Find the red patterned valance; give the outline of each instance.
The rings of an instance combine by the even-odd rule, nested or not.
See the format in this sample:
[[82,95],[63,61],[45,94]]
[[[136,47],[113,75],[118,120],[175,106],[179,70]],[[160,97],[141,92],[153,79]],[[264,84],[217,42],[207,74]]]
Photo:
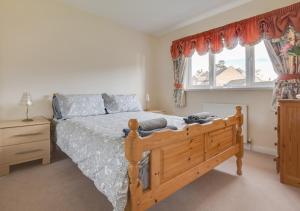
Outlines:
[[295,4],[260,15],[237,22],[233,23],[201,33],[179,39],[172,42],[171,51],[172,58],[175,59],[183,54],[186,58],[190,56],[195,49],[200,55],[206,53],[210,49],[212,53],[217,53],[221,51],[224,46],[230,49],[235,47],[238,42],[242,45],[252,45],[258,42],[263,36],[269,39],[280,38],[286,30],[288,26],[293,26],[296,32],[300,32],[300,2]]

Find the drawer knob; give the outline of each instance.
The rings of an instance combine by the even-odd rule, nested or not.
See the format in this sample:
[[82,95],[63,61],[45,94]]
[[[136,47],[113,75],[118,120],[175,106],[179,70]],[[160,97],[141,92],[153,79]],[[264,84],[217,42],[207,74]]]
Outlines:
[[276,146],[278,146],[278,143],[276,142],[273,144]]
[[274,130],[278,130],[278,128],[276,127],[274,127]]

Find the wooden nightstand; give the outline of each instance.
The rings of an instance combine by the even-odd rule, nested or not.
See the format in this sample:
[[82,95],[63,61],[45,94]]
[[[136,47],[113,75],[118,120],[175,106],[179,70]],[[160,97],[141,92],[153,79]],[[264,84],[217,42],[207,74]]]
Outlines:
[[12,165],[34,160],[41,159],[43,164],[48,164],[50,161],[50,121],[44,118],[40,117],[38,118],[34,118],[34,121],[28,122],[23,122],[22,120],[8,121],[0,121],[0,176],[4,175],[9,174],[9,169],[10,165]]

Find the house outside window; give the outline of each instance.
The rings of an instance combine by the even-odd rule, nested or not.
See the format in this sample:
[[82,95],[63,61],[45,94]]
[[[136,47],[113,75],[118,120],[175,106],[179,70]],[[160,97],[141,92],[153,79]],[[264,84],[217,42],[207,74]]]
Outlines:
[[200,56],[196,51],[189,60],[188,71],[188,89],[206,89],[239,88],[273,87],[274,82],[278,75],[274,71],[273,67],[263,41],[254,46],[244,47],[239,45],[232,49],[228,49],[224,48],[222,52],[214,55],[209,53]]

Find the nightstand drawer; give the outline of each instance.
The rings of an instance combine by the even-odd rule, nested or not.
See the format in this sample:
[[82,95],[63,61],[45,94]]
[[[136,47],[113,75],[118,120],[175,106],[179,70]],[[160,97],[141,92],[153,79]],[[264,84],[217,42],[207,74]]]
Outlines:
[[35,142],[29,143],[16,145],[12,146],[0,147],[0,164],[10,164],[8,165],[16,164],[22,162],[30,161],[31,160],[43,158],[46,154],[49,154],[50,145],[50,141],[48,140],[46,141]]
[[27,143],[49,139],[50,135],[49,124],[45,124],[43,125],[26,126],[22,127],[6,128],[0,129],[0,146],[6,146],[18,144]]

